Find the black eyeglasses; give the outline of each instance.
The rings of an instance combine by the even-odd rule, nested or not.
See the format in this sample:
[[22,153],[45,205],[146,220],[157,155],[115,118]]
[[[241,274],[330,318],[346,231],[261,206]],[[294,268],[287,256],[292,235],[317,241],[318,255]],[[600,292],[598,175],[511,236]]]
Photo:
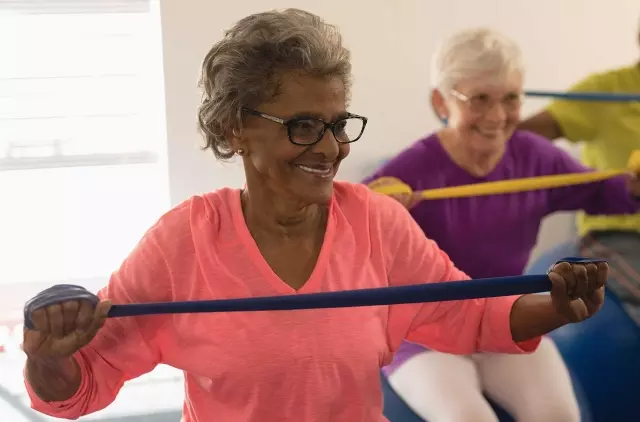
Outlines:
[[309,146],[317,143],[322,139],[327,129],[331,130],[336,140],[340,143],[351,143],[357,141],[362,135],[367,123],[368,118],[350,113],[334,122],[328,123],[318,118],[303,116],[305,117],[295,117],[288,120],[283,119],[254,110],[242,107],[242,110],[255,116],[260,117],[285,126],[287,129],[289,140],[294,144],[302,146]]

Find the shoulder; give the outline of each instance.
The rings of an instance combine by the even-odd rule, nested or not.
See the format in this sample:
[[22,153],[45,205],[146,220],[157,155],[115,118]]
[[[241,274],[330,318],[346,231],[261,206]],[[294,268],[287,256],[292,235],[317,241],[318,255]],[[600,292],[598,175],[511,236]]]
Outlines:
[[554,156],[561,151],[552,141],[545,137],[533,132],[525,130],[516,130],[513,134],[510,140],[510,146],[513,151],[518,153],[524,159],[536,157],[547,158]]
[[572,86],[571,91],[596,91],[600,90],[605,91],[614,91],[621,85],[627,85],[625,81],[632,80],[637,82],[637,75],[639,71],[637,64],[632,66],[627,66],[595,72],[584,77]]
[[439,142],[436,134],[432,134],[414,142],[401,150],[395,155],[387,160],[369,176],[363,180],[365,184],[381,177],[395,177],[402,180],[406,183],[410,184],[416,176],[421,174],[423,169],[433,161],[434,166],[438,160],[436,153],[439,147]]
[[232,217],[233,211],[233,200],[237,199],[238,189],[223,188],[212,192],[192,196],[175,206],[160,217],[150,228],[147,232],[145,238],[152,238],[162,250],[188,250],[187,244],[193,243],[193,233],[203,231],[211,233],[219,231],[222,226],[221,221]]
[[582,168],[578,160],[571,156],[569,152],[559,147],[548,139],[535,133],[523,130],[517,130],[513,135],[510,141],[509,152],[514,161],[517,166],[530,172],[530,176],[541,176],[547,174],[555,174],[559,172],[571,172],[578,171]]
[[336,181],[334,184],[334,194],[337,206],[341,209],[343,215],[349,220],[354,220],[367,221],[370,229],[377,226],[380,222],[384,221],[387,226],[391,228],[406,219],[411,220],[412,218],[407,210],[397,201],[389,196],[377,193],[372,190],[364,184],[360,183],[353,183],[341,181]]

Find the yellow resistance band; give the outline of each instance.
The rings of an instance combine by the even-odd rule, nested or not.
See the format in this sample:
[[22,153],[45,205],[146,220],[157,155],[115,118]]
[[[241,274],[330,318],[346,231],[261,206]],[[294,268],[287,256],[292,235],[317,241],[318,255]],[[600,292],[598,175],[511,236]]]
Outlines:
[[[617,176],[634,172],[640,173],[640,150],[636,150],[631,155],[627,169],[619,169],[581,173],[565,174],[506,180],[426,190],[418,192],[422,199],[441,199],[480,196],[511,193],[555,188],[588,183],[604,180]],[[409,194],[413,193],[412,189],[404,183],[397,183],[377,186],[375,181],[369,185],[376,192],[388,195]]]

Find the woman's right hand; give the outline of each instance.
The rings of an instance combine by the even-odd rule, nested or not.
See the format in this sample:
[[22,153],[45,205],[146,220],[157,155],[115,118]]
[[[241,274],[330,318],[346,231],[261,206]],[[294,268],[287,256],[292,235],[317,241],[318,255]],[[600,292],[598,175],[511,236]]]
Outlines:
[[36,359],[64,358],[72,355],[91,341],[104,324],[111,305],[110,301],[100,301],[97,297],[80,286],[58,285],[41,292],[28,302],[25,307],[25,327],[23,345],[23,349],[29,358]]
[[[410,209],[414,207],[421,199],[420,195],[413,192],[406,192],[408,193],[389,194],[387,195],[395,199],[403,205],[406,209]],[[381,177],[368,184],[369,188],[375,191],[378,187],[384,186],[397,185],[407,185],[399,179],[394,177]],[[408,190],[411,189],[407,186]]]

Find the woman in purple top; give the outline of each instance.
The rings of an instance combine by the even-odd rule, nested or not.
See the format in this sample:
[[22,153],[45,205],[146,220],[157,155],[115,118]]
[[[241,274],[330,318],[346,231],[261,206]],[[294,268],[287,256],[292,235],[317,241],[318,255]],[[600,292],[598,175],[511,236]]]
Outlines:
[[[488,28],[458,32],[444,43],[434,57],[432,106],[439,117],[448,123],[447,127],[414,143],[365,180],[369,184],[401,180],[415,191],[460,185],[526,177],[590,171],[546,139],[529,132],[517,131],[523,94],[523,63],[518,45]],[[450,355],[447,350],[433,351],[407,342],[401,346],[392,364],[384,369],[391,385],[415,412],[430,422],[498,421],[497,417],[483,395],[483,391],[510,412],[520,422],[579,422],[580,414],[569,376],[561,357],[551,340],[545,338],[536,352],[528,355],[477,354],[470,356]],[[593,214],[621,214],[638,212],[639,205],[634,198],[640,191],[636,178],[619,177],[600,182],[563,188],[499,195],[452,199],[419,201],[418,197],[398,196],[428,236],[437,242],[459,267],[473,278],[504,276],[521,274],[536,243],[540,224],[544,217],[557,211],[581,210]]]

